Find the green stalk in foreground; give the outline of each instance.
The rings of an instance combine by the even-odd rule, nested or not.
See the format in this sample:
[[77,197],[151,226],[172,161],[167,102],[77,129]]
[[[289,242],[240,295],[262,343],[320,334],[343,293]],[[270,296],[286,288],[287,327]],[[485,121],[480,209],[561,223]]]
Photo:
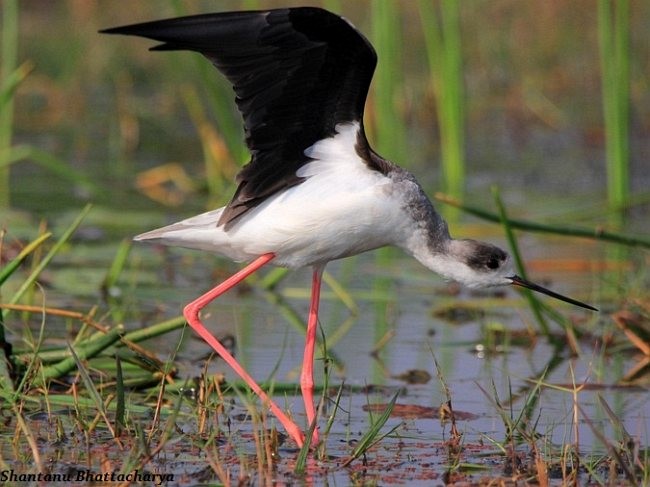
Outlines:
[[[510,223],[504,206],[497,187],[493,187],[492,191],[495,202],[498,208],[501,222],[504,228],[516,269],[518,273],[523,279],[528,280],[527,275],[523,260],[519,251],[517,241]],[[532,312],[542,331],[545,336],[551,338],[552,336],[550,329],[542,314],[540,304],[530,289],[524,289],[523,291],[529,303]]]
[[67,374],[78,365],[79,360],[86,360],[97,355],[117,341],[124,333],[124,325],[118,325],[108,331],[104,336],[99,339],[88,342],[90,343],[78,345],[76,351],[70,344],[69,347],[70,356],[54,365],[48,366],[43,368],[41,373],[37,378],[36,383],[41,384],[45,384],[49,379],[53,379],[61,377]]

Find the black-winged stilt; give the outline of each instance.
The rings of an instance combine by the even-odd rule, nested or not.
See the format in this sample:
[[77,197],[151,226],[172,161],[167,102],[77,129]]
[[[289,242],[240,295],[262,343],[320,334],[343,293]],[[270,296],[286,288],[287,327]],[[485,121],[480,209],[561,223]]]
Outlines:
[[[188,323],[233,369],[270,408],[298,446],[305,442],[302,431],[266,394],[234,358],[203,325],[198,314],[203,307],[267,263],[290,268],[313,266],[312,290],[301,381],[308,425],[316,421],[313,394],[313,364],[322,271],[327,262],[389,245],[397,246],[438,274],[472,288],[515,284],[591,310],[595,308],[541,287],[514,275],[509,254],[492,244],[450,237],[446,223],[438,214],[412,174],[375,153],[366,139],[363,122],[364,105],[376,62],[376,54],[369,41],[346,20],[323,9],[306,7],[260,11],[218,13],[157,21],[109,29],[103,33],[143,36],[163,43],[151,50],[195,50],[209,59],[233,85],[238,107],[244,119],[245,137],[252,159],[237,176],[238,188],[227,206],[134,237],[141,240],[215,252],[249,265],[183,308]],[[317,427],[312,440],[318,441]]]

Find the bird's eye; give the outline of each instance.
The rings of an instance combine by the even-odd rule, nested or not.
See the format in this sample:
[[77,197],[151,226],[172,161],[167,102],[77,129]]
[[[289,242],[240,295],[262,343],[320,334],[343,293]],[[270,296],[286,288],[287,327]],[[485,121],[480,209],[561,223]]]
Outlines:
[[499,259],[495,258],[497,257],[493,257],[489,259],[486,264],[487,268],[491,269],[492,270],[498,269],[500,265]]

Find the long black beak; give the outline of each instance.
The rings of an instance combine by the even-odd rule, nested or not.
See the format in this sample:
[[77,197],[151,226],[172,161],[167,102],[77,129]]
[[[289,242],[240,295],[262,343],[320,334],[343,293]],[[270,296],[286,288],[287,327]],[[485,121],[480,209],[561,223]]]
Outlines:
[[543,287],[528,281],[516,275],[507,278],[512,281],[513,285],[519,286],[538,292],[542,293],[562,301],[587,309],[594,311],[599,311],[598,309],[589,305],[565,296],[559,294]]

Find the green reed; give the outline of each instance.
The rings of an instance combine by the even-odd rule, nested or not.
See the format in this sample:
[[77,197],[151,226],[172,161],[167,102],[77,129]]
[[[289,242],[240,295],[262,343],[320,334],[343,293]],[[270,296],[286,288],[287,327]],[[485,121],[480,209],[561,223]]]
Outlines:
[[[8,90],[9,81],[17,67],[18,21],[18,0],[4,0],[2,4],[2,26],[0,54],[0,88],[3,94]],[[10,174],[9,165],[3,164],[3,160],[10,151],[13,128],[13,98],[10,94],[0,105],[0,208],[7,208],[10,203]]]
[[15,93],[19,86],[35,68],[35,62],[28,60],[18,65],[17,61],[19,30],[19,8],[17,0],[8,0],[2,3],[2,20],[0,38],[0,208],[9,208],[11,200],[10,166],[20,161],[29,160],[56,175],[80,185],[89,192],[96,193],[100,190],[97,183],[74,168],[67,161],[39,148],[28,145],[13,145],[12,141],[14,129],[14,99]]
[[[631,247],[635,247],[650,248],[650,239],[639,236],[613,232],[605,230],[599,227],[591,228],[576,227],[557,224],[544,224],[528,220],[514,219],[508,218],[508,224],[511,228],[530,232],[545,233],[566,236],[578,237],[618,244]],[[472,215],[484,220],[499,223],[503,221],[499,215],[475,206],[467,205],[460,201],[447,195],[440,193],[436,193],[434,197],[436,201],[452,206]]]
[[406,128],[396,103],[400,98],[398,93],[403,82],[399,75],[402,71],[400,67],[400,60],[403,54],[403,47],[400,41],[402,36],[397,18],[399,14],[397,4],[390,0],[378,0],[372,3],[371,18],[371,37],[379,58],[373,83],[374,95],[372,99],[372,111],[375,115],[373,120],[374,134],[374,144],[380,153],[390,159],[403,163],[406,155]]
[[[510,227],[508,216],[504,205],[501,199],[499,191],[497,187],[493,187],[492,192],[498,209],[501,222],[503,226],[517,272],[522,278],[527,279],[527,275],[524,263],[520,253],[515,235],[511,226]],[[546,321],[543,317],[540,304],[536,297],[530,289],[523,289],[523,292],[529,302],[530,308],[534,315],[538,323],[543,334],[548,337],[552,337],[551,331]]]
[[607,181],[607,193],[610,209],[614,211],[615,223],[622,224],[623,210],[629,202],[629,161],[630,157],[629,144],[629,98],[630,24],[630,9],[629,0],[598,0],[598,34],[599,38],[602,86],[602,99],[605,125]]
[[463,86],[460,17],[460,2],[453,0],[443,0],[440,4],[439,16],[434,3],[429,0],[419,0],[419,11],[422,24],[431,79],[436,102],[438,121],[440,129],[441,161],[444,187],[446,192],[457,198],[463,197],[465,179]]

